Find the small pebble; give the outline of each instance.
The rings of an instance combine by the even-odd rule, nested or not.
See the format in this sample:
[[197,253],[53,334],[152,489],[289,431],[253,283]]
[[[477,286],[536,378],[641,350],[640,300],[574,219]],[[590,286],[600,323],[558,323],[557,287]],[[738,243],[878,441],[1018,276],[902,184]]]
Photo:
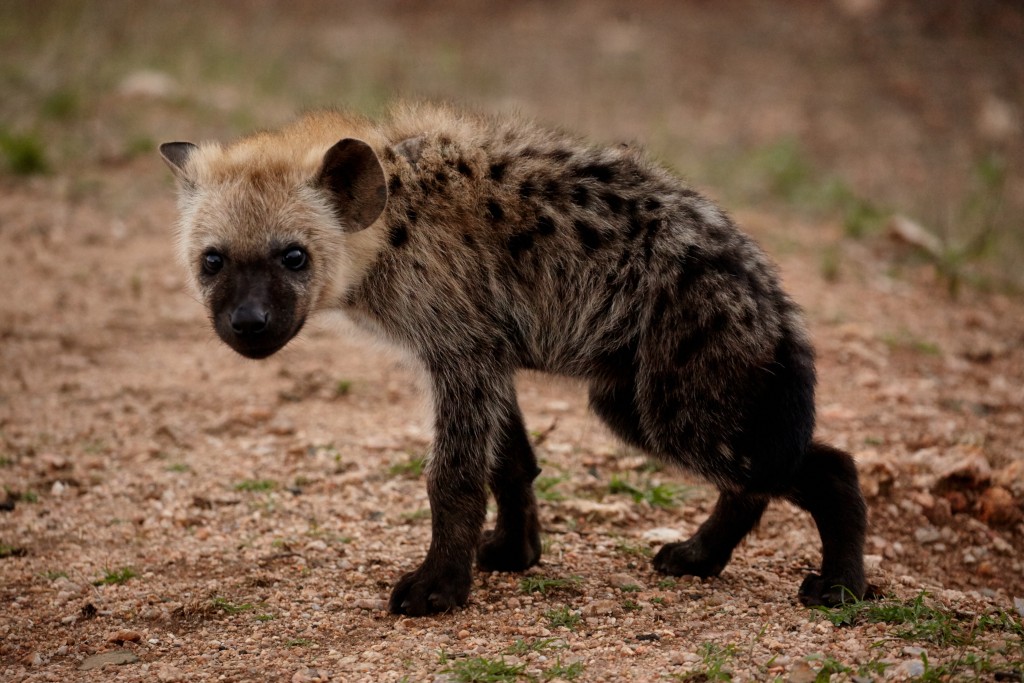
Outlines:
[[137,642],[141,641],[142,637],[138,632],[130,630],[120,630],[110,634],[106,637],[107,642],[116,643],[133,642]]

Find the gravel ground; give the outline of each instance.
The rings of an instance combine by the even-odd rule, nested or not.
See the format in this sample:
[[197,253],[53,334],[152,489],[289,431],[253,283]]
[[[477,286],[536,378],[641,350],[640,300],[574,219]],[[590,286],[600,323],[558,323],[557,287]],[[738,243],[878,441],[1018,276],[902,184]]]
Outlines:
[[[345,327],[324,321],[279,355],[260,363],[238,359],[209,334],[200,306],[184,295],[165,233],[145,228],[120,235],[100,213],[74,212],[75,234],[38,236],[31,226],[54,210],[44,185],[13,190],[1,207],[7,245],[19,243],[29,257],[5,262],[2,393],[3,481],[15,508],[0,515],[3,617],[0,621],[0,676],[5,680],[430,680],[475,680],[462,668],[490,660],[537,679],[649,680],[726,670],[737,680],[811,680],[827,660],[856,668],[886,662],[885,678],[905,679],[920,673],[922,650],[932,666],[975,650],[899,638],[892,625],[865,622],[839,628],[794,600],[800,579],[820,558],[811,520],[788,504],[775,504],[719,579],[667,579],[652,572],[648,559],[660,543],[691,534],[715,501],[712,490],[673,471],[650,469],[641,456],[619,445],[586,410],[582,388],[530,375],[521,379],[521,400],[545,470],[540,481],[546,550],[542,564],[523,575],[478,574],[469,607],[455,613],[424,619],[395,618],[383,610],[390,583],[418,563],[430,537],[427,501],[419,466],[430,439],[416,374]],[[799,254],[814,248],[821,231],[790,226],[788,237],[800,247],[781,260],[788,285],[808,308],[821,357],[821,435],[856,453],[872,509],[867,561],[872,582],[891,599],[907,601],[928,590],[930,603],[965,616],[1012,610],[1022,586],[1020,407],[1024,402],[1020,301],[976,294],[936,307],[928,272],[898,280],[887,277],[868,252],[849,254],[849,277],[828,287]],[[758,236],[779,230],[769,219],[738,217]],[[150,219],[155,226],[172,220],[171,199],[161,199]],[[130,663],[89,669],[100,654],[121,653]],[[912,329],[930,344],[898,336]]]
[[[857,239],[834,209],[817,209],[812,196],[828,184],[808,157],[830,165],[853,192],[932,220],[970,206],[976,160],[996,151],[1005,164],[1004,217],[1024,207],[1021,132],[1024,16],[1009,3],[903,3],[888,13],[872,2],[639,4],[627,14],[617,3],[506,3],[483,10],[456,0],[434,4],[353,2],[341,10],[318,3],[205,3],[5,4],[0,10],[4,48],[0,110],[0,396],[0,681],[504,681],[1023,680],[1024,672],[1024,301],[1013,288],[982,278],[1020,257],[1010,247],[962,268],[989,288],[964,284],[952,298],[948,272],[877,230]],[[339,321],[318,320],[283,352],[263,362],[243,361],[213,337],[200,305],[186,295],[171,243],[172,182],[151,148],[163,138],[221,136],[279,122],[327,94],[372,111],[386,94],[408,93],[470,99],[492,109],[513,106],[606,140],[643,139],[661,156],[710,176],[727,149],[735,183],[710,189],[749,199],[745,170],[776,180],[762,206],[735,215],[779,262],[788,288],[807,310],[820,359],[819,436],[855,453],[871,511],[866,563],[880,600],[829,614],[803,608],[795,598],[800,581],[821,559],[811,519],[788,504],[775,504],[718,579],[667,579],[652,572],[649,559],[660,544],[690,535],[712,509],[714,491],[619,445],[587,410],[581,386],[524,374],[519,395],[544,471],[538,484],[545,535],[543,563],[523,575],[477,574],[469,606],[454,613],[419,619],[393,617],[382,609],[393,581],[420,562],[430,535],[422,464],[431,440],[416,371]],[[37,130],[51,167],[49,173],[16,177],[8,167],[13,134]]]

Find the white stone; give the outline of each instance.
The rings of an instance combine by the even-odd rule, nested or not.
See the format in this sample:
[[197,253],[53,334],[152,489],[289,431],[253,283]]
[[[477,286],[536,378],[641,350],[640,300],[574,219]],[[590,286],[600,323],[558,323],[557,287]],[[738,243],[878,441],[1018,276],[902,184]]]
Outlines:
[[683,540],[683,534],[677,529],[661,527],[647,530],[642,535],[643,540],[653,544],[656,543],[665,543],[678,542]]

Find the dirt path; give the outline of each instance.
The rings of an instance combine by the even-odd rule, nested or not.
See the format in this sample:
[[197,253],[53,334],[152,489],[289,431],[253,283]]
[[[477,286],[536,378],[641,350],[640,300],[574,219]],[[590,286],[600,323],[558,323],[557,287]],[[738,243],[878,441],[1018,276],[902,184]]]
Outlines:
[[[545,531],[544,561],[527,575],[478,575],[469,607],[427,620],[390,617],[382,608],[391,583],[418,562],[430,535],[421,459],[429,447],[425,413],[415,373],[346,327],[321,320],[282,353],[261,363],[242,360],[212,337],[202,311],[184,292],[168,229],[174,218],[171,184],[155,157],[103,152],[129,144],[112,133],[120,96],[97,100],[111,118],[53,125],[73,142],[99,130],[98,147],[47,176],[0,176],[0,680],[1022,680],[1024,670],[1024,302],[1017,296],[967,287],[953,300],[929,264],[896,259],[895,247],[882,237],[847,240],[834,214],[794,220],[791,212],[740,210],[736,217],[780,263],[788,289],[807,309],[820,358],[820,436],[855,453],[870,502],[869,578],[886,597],[874,605],[826,615],[801,607],[794,598],[802,576],[820,561],[815,531],[808,517],[788,505],[775,505],[717,580],[669,579],[654,574],[648,564],[659,544],[691,533],[711,510],[713,491],[670,470],[654,470],[618,443],[587,413],[582,388],[525,375],[520,381],[521,401],[545,471],[538,483]],[[225,114],[176,109],[175,100],[130,100],[151,136],[171,126],[211,132]],[[597,22],[612,50],[633,50],[638,37],[611,10],[580,13],[580,22]],[[759,134],[740,112],[708,124],[694,112],[725,111],[720,90],[688,116],[703,129]],[[613,136],[654,131],[623,109],[580,123]],[[612,100],[608,91],[578,92],[574,107],[550,104],[545,115],[568,122],[589,105]],[[548,29],[533,9],[509,20],[513,36]],[[373,16],[365,7],[353,25],[373,27],[410,18]],[[439,33],[452,27],[440,19],[424,19],[423,31]],[[308,8],[290,17],[308,28],[317,15]],[[725,32],[726,19],[698,15]],[[673,154],[671,136],[660,138],[665,154]],[[788,28],[766,21],[786,41]]]

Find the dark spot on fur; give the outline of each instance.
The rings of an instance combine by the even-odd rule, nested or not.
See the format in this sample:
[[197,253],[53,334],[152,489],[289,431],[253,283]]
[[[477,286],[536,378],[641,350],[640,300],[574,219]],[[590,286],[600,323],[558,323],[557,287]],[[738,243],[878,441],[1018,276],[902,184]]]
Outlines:
[[677,281],[677,290],[681,296],[686,296],[698,280],[703,277],[707,270],[707,264],[705,260],[704,251],[699,247],[694,245],[687,248],[687,251],[682,260],[680,272]]
[[401,189],[402,185],[402,181],[400,177],[396,174],[391,176],[388,183],[388,190],[390,195],[395,195]]
[[438,139],[439,144],[443,146],[451,145],[453,141],[449,136],[445,135],[440,135]]
[[658,292],[651,310],[650,321],[652,328],[657,329],[665,314],[669,302],[669,298],[666,291],[662,290]]
[[409,223],[415,225],[418,219],[418,213],[414,208],[410,207],[406,211],[406,216]]
[[392,246],[396,248],[400,248],[407,242],[409,237],[408,233],[408,229],[406,225],[402,223],[399,223],[392,226],[389,232],[389,241]]
[[513,258],[518,258],[522,252],[526,251],[532,248],[534,243],[532,234],[528,232],[524,232],[512,235],[508,239],[508,247]]
[[544,198],[552,202],[560,199],[562,195],[562,187],[558,180],[554,179],[549,179],[545,184],[543,191]]
[[466,245],[471,247],[475,246],[476,242],[474,238],[471,234],[467,233],[463,233],[462,237],[463,241]]
[[491,199],[486,204],[486,210],[491,219],[495,221],[502,221],[505,215],[504,209],[498,201]]
[[602,246],[602,237],[600,232],[584,220],[576,220],[573,225],[580,241],[584,248],[590,251],[595,251]]
[[624,205],[624,200],[618,195],[609,191],[601,193],[600,197],[603,202],[608,206],[609,210],[616,214],[621,213]]
[[723,332],[730,323],[730,319],[728,315],[721,311],[717,311],[712,317],[708,324],[708,327],[710,331],[717,333]]
[[397,158],[394,151],[391,147],[385,147],[382,153],[384,160],[390,162],[394,162]]
[[418,260],[414,260],[412,265],[414,270],[419,271],[417,272],[422,272],[426,270],[425,266],[422,262]]
[[675,363],[680,366],[684,365],[688,362],[705,347],[707,346],[707,340],[704,334],[700,330],[692,329],[680,339],[675,350]]
[[750,277],[745,263],[741,255],[732,249],[724,249],[719,255],[716,264],[725,272],[734,277],[746,279]]
[[729,241],[729,232],[723,227],[716,225],[707,225],[707,234],[710,240],[724,243]]
[[547,156],[554,161],[559,162],[563,162],[571,158],[573,154],[572,151],[564,149],[558,149],[548,152]]
[[572,202],[576,205],[582,208],[586,208],[588,206],[590,199],[590,194],[586,187],[578,184],[573,190],[571,194]]
[[501,161],[503,162],[495,162],[490,165],[489,172],[489,177],[493,182],[500,183],[504,178],[507,168],[507,162]]
[[644,204],[644,208],[648,211],[655,211],[661,207],[661,202],[654,198],[648,198]]
[[462,175],[468,178],[472,178],[474,174],[472,169],[470,165],[463,159],[459,159],[456,165],[457,171]]
[[623,271],[626,267],[632,257],[632,252],[628,249],[624,249],[622,252],[616,267],[616,271]]
[[652,259],[654,242],[662,223],[659,219],[646,221],[643,228],[644,233],[643,246],[645,262],[649,263]]
[[443,186],[447,183],[448,179],[447,175],[442,169],[436,172],[434,177],[436,182],[439,186]]
[[610,165],[599,163],[591,163],[581,167],[577,171],[577,176],[585,178],[592,178],[602,183],[606,183],[612,180],[615,175],[614,169]]
[[553,234],[556,229],[556,227],[552,218],[545,215],[538,216],[536,227],[536,232],[541,235],[545,236]]
[[519,186],[518,193],[521,199],[525,201],[529,200],[535,193],[537,189],[533,181],[531,180],[526,180]]
[[631,198],[626,204],[625,211],[627,218],[628,229],[626,239],[632,241],[643,231],[644,223],[642,216],[638,213],[637,206],[637,201]]

